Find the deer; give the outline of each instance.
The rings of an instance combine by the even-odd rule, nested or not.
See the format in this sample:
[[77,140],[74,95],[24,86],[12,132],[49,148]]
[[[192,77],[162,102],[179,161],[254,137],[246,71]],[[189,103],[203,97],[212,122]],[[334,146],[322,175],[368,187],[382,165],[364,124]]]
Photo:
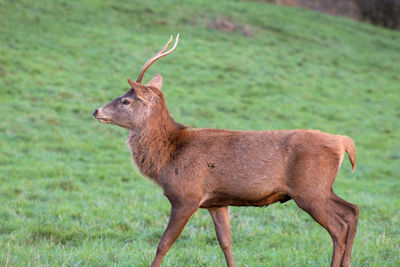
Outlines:
[[176,122],[169,113],[162,89],[163,78],[157,73],[146,85],[142,84],[144,73],[154,62],[175,50],[179,40],[179,33],[173,45],[167,52],[172,40],[172,36],[163,48],[146,62],[142,68],[136,81],[128,80],[130,89],[121,96],[94,111],[93,116],[100,122],[120,126],[129,131],[127,142],[134,162],[142,174],[150,179],[163,189],[163,193],[171,205],[169,221],[157,247],[151,267],[159,266],[167,253],[179,236],[190,218],[199,208],[208,209],[214,224],[217,238],[229,267],[235,266],[231,245],[231,236],[228,206],[246,206],[265,207],[277,202],[283,203],[293,199],[298,207],[306,212],[328,232],[333,242],[332,267],[341,266],[348,267],[351,263],[351,253],[358,223],[359,207],[339,197],[333,192],[332,188],[346,152],[354,172],[356,165],[355,143],[348,136],[325,133],[317,130],[296,129],[290,130],[268,130],[248,131],[200,128],[191,128]]

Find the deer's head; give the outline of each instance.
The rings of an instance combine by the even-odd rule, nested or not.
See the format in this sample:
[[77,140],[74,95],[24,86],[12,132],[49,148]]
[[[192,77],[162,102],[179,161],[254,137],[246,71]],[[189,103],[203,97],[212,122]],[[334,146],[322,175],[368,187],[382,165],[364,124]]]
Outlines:
[[173,51],[176,47],[179,39],[179,33],[173,46],[169,51],[165,52],[172,40],[172,36],[165,46],[155,55],[145,63],[135,83],[129,78],[128,82],[131,87],[126,93],[98,109],[94,111],[93,115],[98,121],[117,125],[128,129],[141,128],[153,111],[158,111],[165,106],[163,93],[161,92],[162,82],[162,76],[159,74],[155,75],[146,85],[141,84],[144,73],[150,66],[154,62],[158,59],[167,55]]

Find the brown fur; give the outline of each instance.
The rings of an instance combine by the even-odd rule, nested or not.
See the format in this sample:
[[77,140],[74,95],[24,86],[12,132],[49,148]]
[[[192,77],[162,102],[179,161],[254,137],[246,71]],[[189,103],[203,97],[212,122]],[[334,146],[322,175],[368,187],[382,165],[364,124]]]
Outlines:
[[346,151],[354,171],[355,165],[355,147],[352,139],[346,136],[334,135],[314,130],[235,131],[216,129],[191,129],[175,122],[169,114],[161,88],[161,76],[157,76],[146,86],[131,82],[133,88],[125,94],[95,112],[95,117],[102,121],[119,125],[130,130],[127,143],[131,150],[133,159],[141,172],[162,187],[165,195],[172,204],[170,221],[160,241],[152,266],[158,266],[167,252],[179,235],[192,214],[199,208],[209,209],[215,225],[219,242],[224,252],[228,266],[234,266],[230,242],[229,218],[227,206],[267,206],[276,202],[283,202],[293,199],[299,207],[307,212],[330,233],[335,244],[331,266],[350,266],[350,256],[358,218],[358,207],[334,195],[332,187]]

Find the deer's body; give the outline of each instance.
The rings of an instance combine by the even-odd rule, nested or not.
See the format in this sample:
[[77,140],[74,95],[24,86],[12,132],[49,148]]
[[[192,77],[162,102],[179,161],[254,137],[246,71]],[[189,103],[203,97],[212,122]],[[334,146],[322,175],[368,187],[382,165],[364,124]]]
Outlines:
[[[291,199],[291,195],[297,193],[293,185],[302,181],[294,174],[297,167],[302,169],[316,177],[309,182],[331,188],[342,161],[345,150],[351,143],[350,139],[345,136],[333,135],[314,130],[241,131],[235,131],[216,129],[189,129],[170,121],[171,133],[166,135],[157,131],[163,126],[152,124],[155,130],[151,136],[142,136],[138,143],[138,134],[132,131],[127,141],[131,149],[134,161],[141,172],[157,182],[164,190],[165,195],[169,198],[174,198],[180,195],[189,194],[199,200],[201,208],[212,208],[226,206],[266,206],[278,201],[284,202]],[[329,170],[329,175],[321,175],[320,170]],[[157,171],[154,166],[159,166]],[[317,189],[313,186],[310,190]],[[139,144],[144,144],[142,148]]]
[[350,266],[351,251],[356,231],[358,216],[358,207],[340,198],[331,189],[346,152],[349,156],[353,171],[355,167],[355,147],[353,141],[347,136],[334,135],[314,130],[235,131],[216,129],[191,129],[175,122],[170,115],[167,109],[164,96],[161,91],[162,79],[160,75],[156,76],[145,86],[140,83],[145,70],[157,59],[171,52],[164,52],[169,43],[157,55],[146,63],[136,82],[129,81],[132,88],[122,96],[95,111],[93,115],[100,121],[118,125],[130,131],[127,143],[131,150],[133,159],[140,171],[161,186],[172,207],[169,223],[159,243],[152,266],[159,266],[163,258],[180,234],[190,217],[199,207],[208,209],[214,222],[218,240],[225,255],[228,266],[234,266],[231,244],[230,226],[228,206],[266,206],[276,202],[283,202],[293,199],[299,207],[308,213],[322,226],[328,231],[332,238],[334,247],[331,266]]

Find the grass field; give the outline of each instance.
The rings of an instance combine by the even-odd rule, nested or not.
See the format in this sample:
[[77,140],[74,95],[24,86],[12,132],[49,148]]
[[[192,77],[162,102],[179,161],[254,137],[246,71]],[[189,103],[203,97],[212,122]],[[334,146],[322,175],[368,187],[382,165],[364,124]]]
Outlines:
[[[144,62],[174,33],[181,33],[180,45],[173,54],[152,66],[145,79],[158,72],[164,75],[164,88],[170,112],[178,122],[195,127],[209,127],[247,130],[309,128],[351,136],[357,143],[357,170],[352,175],[349,162],[345,160],[334,187],[337,194],[360,207],[360,219],[352,257],[353,266],[400,266],[400,33],[362,23],[305,10],[245,1],[93,1],[0,0],[0,266],[148,266],[153,258],[158,241],[167,223],[170,205],[157,186],[142,176],[133,165],[125,140],[128,132],[120,128],[101,124],[92,118],[92,111],[128,90],[127,77],[135,78]],[[266,208],[231,208],[233,251],[238,266],[329,266],[332,249],[331,240],[327,232],[291,201]],[[225,260],[216,240],[211,218],[206,210],[200,210],[192,218],[182,234],[164,260],[164,266],[225,266]],[[252,27],[253,37],[244,36],[239,30],[228,33],[208,27],[215,18],[230,19],[239,25]]]

